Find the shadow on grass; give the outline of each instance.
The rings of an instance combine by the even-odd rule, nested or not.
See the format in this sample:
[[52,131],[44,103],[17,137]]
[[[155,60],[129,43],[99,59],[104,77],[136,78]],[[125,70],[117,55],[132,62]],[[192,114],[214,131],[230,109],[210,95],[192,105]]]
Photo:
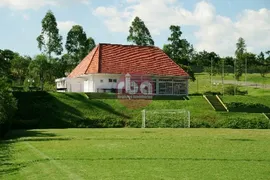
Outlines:
[[27,165],[22,163],[17,163],[13,162],[12,154],[14,153],[12,149],[14,144],[14,143],[18,142],[15,140],[22,137],[27,138],[42,138],[55,137],[56,135],[57,134],[50,133],[43,131],[22,130],[15,130],[10,132],[6,135],[4,140],[0,140],[0,180],[2,175],[12,174],[21,171],[19,170]]
[[258,103],[254,104],[251,104],[239,102],[231,102],[233,103],[228,103],[227,106],[230,112],[237,112],[254,113],[270,113],[270,107],[267,106],[263,104]]
[[99,100],[93,99],[88,99],[84,96],[82,94],[76,93],[78,94],[72,93],[65,93],[65,96],[68,96],[70,98],[76,98],[74,99],[78,100],[86,106],[90,108],[92,107],[101,109],[102,110],[107,111],[107,112],[118,116],[121,117],[129,119],[130,117],[124,114],[117,111],[111,106],[110,105]]
[[1,180],[1,176],[8,174],[14,173],[18,172],[23,165],[21,166],[12,162],[12,156],[11,158],[12,152],[11,148],[13,143],[11,142],[7,142],[3,140],[0,140],[0,178]]
[[249,141],[256,141],[252,139],[229,139],[227,140],[233,141],[237,141],[241,142],[242,140],[242,142]]
[[[78,119],[82,119],[82,114],[76,109],[67,104],[65,104],[50,94],[46,92],[18,92],[14,94],[18,101],[18,110],[15,116],[16,121],[13,122],[12,129],[23,129],[46,128],[70,128],[75,126],[67,120],[74,119],[75,122]],[[33,123],[33,121],[36,122],[37,123]]]
[[17,139],[22,137],[27,138],[25,137],[42,138],[47,138],[56,137],[57,135],[53,133],[45,132],[47,131],[37,130],[39,131],[31,130],[12,130],[14,131],[10,131],[5,137],[6,141],[8,138],[8,140],[13,139]]
[[[15,118],[18,120],[13,123],[13,129],[24,129],[47,128],[66,128],[85,127],[89,127],[88,124],[93,127],[99,119],[97,120],[95,116],[90,118],[81,111],[85,110],[90,111],[93,110],[93,115],[97,112],[94,112],[97,108],[107,112],[110,114],[117,116],[121,119],[129,119],[130,117],[124,114],[117,111],[109,105],[101,101],[97,100],[89,100],[85,95],[78,93],[63,93],[54,95],[46,92],[19,92],[13,94],[18,100],[18,110]],[[82,107],[77,107],[73,104],[69,104],[69,103],[77,102]],[[111,117],[106,114],[107,118]],[[93,120],[94,124],[90,124]]]

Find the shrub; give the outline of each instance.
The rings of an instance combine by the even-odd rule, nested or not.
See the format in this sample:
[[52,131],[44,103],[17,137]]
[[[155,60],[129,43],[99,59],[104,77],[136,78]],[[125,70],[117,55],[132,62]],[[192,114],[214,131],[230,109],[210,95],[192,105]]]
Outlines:
[[249,103],[235,102],[231,102],[233,103],[228,103],[227,106],[231,112],[242,112],[257,113],[270,112],[270,108],[262,104],[256,103]]
[[207,95],[221,95],[221,93],[219,92],[209,91],[207,91],[202,94]]
[[265,118],[256,118],[252,119],[236,118],[230,118],[225,122],[223,123],[222,127],[224,128],[241,129],[269,129],[269,120],[268,120]]

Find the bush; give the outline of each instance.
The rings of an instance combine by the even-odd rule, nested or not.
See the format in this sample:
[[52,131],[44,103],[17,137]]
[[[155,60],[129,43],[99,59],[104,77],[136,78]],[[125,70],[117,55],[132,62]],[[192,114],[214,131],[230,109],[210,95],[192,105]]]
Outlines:
[[269,129],[269,120],[268,120],[265,118],[256,118],[252,119],[236,118],[230,119],[230,118],[225,122],[223,123],[222,127],[224,128],[241,129]]
[[231,112],[242,112],[257,113],[270,112],[270,108],[269,107],[262,104],[256,103],[247,103],[237,102],[233,102],[228,104],[227,105],[227,106]]
[[219,92],[209,91],[207,91],[202,94],[207,95],[221,95],[221,93]]

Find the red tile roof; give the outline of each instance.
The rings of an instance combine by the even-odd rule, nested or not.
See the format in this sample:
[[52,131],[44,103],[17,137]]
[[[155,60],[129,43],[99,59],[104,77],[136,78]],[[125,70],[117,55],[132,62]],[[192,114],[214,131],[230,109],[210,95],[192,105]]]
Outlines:
[[121,45],[113,44],[99,44],[93,49],[69,75],[68,77],[75,77],[86,74],[100,73],[121,74],[132,73],[136,73],[152,75],[175,76],[189,76],[186,72],[167,56],[160,48],[152,46]]

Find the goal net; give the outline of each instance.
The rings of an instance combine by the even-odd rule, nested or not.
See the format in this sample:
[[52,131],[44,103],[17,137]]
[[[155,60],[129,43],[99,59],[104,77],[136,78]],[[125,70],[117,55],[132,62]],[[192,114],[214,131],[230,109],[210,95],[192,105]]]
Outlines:
[[143,110],[142,113],[142,128],[190,128],[190,113],[188,110],[170,109],[162,110]]

